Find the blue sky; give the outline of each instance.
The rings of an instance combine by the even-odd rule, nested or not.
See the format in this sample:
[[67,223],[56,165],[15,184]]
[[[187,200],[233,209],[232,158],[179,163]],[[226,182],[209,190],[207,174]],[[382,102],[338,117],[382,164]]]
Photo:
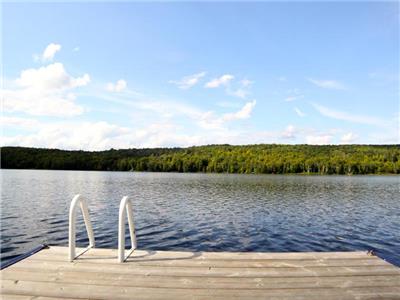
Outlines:
[[184,146],[225,143],[234,144],[275,143],[302,144],[384,144],[399,143],[399,2],[328,2],[180,3],[127,3],[13,3],[2,3],[2,53],[3,85],[1,91],[3,103],[1,144],[53,148],[99,150],[112,148],[175,146]]

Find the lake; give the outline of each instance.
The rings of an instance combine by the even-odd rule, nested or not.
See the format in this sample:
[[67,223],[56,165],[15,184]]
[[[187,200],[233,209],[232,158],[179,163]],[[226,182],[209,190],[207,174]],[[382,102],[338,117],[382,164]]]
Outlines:
[[[97,247],[117,248],[118,215],[119,203],[124,194],[132,199],[139,248],[153,250],[216,251],[251,251],[274,252],[299,251],[344,251],[373,249],[380,257],[400,266],[400,176],[335,176],[196,174],[122,172],[55,171],[38,170],[1,170],[1,256],[5,261],[42,244],[68,246],[68,215],[69,205],[74,195],[79,193],[87,199]],[[86,246],[87,240],[82,219],[78,213],[77,245]]]

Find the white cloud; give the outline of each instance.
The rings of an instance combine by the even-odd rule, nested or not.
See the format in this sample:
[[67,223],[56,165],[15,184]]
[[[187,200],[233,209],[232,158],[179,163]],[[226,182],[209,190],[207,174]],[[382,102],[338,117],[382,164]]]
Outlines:
[[320,80],[309,78],[308,77],[308,81],[319,87],[329,89],[334,89],[341,90],[345,89],[345,86],[341,83],[339,81],[333,80]]
[[3,116],[0,117],[0,122],[1,126],[5,127],[18,128],[26,130],[33,130],[39,126],[39,121],[35,119],[17,117]]
[[252,102],[247,102],[241,109],[235,112],[227,113],[223,114],[219,116],[213,111],[209,111],[194,115],[191,116],[193,120],[195,120],[196,124],[203,129],[211,130],[209,129],[218,130],[226,130],[226,123],[241,120],[247,119],[251,117],[251,114],[256,104],[256,100],[250,101]]
[[53,60],[56,53],[61,50],[61,46],[60,44],[50,43],[45,49],[41,55],[34,55],[35,60],[40,60],[43,62],[48,62]]
[[395,129],[397,130],[393,130],[386,132],[375,132],[369,133],[365,143],[370,144],[400,144],[400,134],[399,129]]
[[314,108],[320,113],[325,116],[331,118],[350,122],[370,125],[379,126],[386,126],[387,122],[379,118],[374,117],[370,116],[361,115],[353,114],[346,112],[336,110],[317,104],[313,103]]
[[287,78],[283,76],[281,76],[277,78],[277,80],[282,82],[287,81]]
[[256,104],[256,100],[252,100],[254,101],[248,102],[238,111],[234,113],[230,113],[224,114],[222,118],[224,121],[228,121],[237,120],[246,119],[250,117],[253,110]]
[[229,74],[225,74],[218,78],[214,78],[214,79],[206,83],[205,86],[207,88],[216,88],[220,86],[226,86],[230,81],[234,79],[234,76]]
[[249,92],[248,90],[243,89],[239,88],[239,89],[233,91],[229,90],[227,90],[227,92],[229,95],[244,99],[248,96]]
[[0,137],[0,145],[9,146],[41,147],[50,148],[68,149],[101,150],[113,148],[127,148],[170,147],[171,145],[185,147],[194,145],[198,145],[214,143],[226,143],[239,135],[238,132],[226,130],[215,130],[207,131],[207,135],[202,131],[198,133],[194,132],[187,132],[184,127],[177,125],[172,122],[157,122],[134,128],[124,127],[106,122],[58,122],[54,123],[43,123],[33,134]]
[[320,135],[310,135],[306,136],[306,142],[307,144],[311,144],[322,145],[331,144],[331,143],[333,136],[329,134],[322,134]]
[[[224,115],[217,115],[214,111],[207,112],[189,111],[192,122],[179,123],[182,118],[175,117],[153,121],[148,119],[143,123],[128,127],[106,122],[66,121],[50,121],[41,123],[33,119],[13,118],[3,118],[3,123],[14,128],[25,127],[33,132],[11,136],[4,136],[0,138],[0,144],[4,145],[72,149],[99,150],[114,148],[151,147],[189,146],[196,145],[229,143],[234,144],[277,143],[283,141],[293,143],[306,141],[310,144],[329,144],[335,134],[333,131],[323,133],[317,132],[313,129],[301,129],[289,124],[284,130],[270,131],[228,126],[232,120],[224,120]],[[238,115],[240,119],[249,114]],[[182,108],[181,113],[186,110]],[[246,110],[242,108],[240,112]]]
[[76,52],[80,51],[80,47],[79,46],[75,46],[77,47],[74,47],[72,51],[75,52]]
[[115,84],[110,82],[106,84],[106,90],[110,92],[121,92],[126,89],[127,85],[127,82],[125,80],[121,79],[120,79]]
[[10,137],[5,136],[2,140],[2,145],[30,146],[51,148],[72,149],[80,149],[95,150],[108,149],[119,145],[125,147],[129,146],[129,139],[125,140],[131,132],[128,128],[121,127],[104,122],[96,122],[92,123],[88,122],[58,122],[56,123],[49,123],[41,124],[40,128],[35,133],[27,135],[21,135]]
[[349,132],[345,134],[341,137],[341,143],[343,144],[347,144],[354,143],[357,139],[359,137],[352,132]]
[[90,82],[90,78],[88,74],[75,78],[68,74],[61,63],[55,63],[47,66],[36,69],[28,69],[21,72],[20,77],[16,79],[11,89],[5,89],[0,91],[3,102],[3,108],[5,112],[21,112],[33,115],[62,116],[75,116],[83,113],[83,108],[75,103],[76,97],[72,89],[86,85]]
[[15,81],[17,85],[24,88],[40,90],[44,91],[53,90],[63,90],[87,85],[90,81],[90,78],[88,74],[86,74],[82,77],[74,78],[69,75],[64,68],[63,64],[59,63],[55,63],[36,69],[28,69],[22,71],[19,78]]
[[[120,105],[122,104],[131,108],[130,110],[135,112],[135,119],[143,119],[147,124],[151,120],[155,121],[166,120],[185,124],[185,126],[193,129],[220,130],[224,129],[228,126],[228,122],[241,120],[249,118],[256,103],[255,100],[245,104],[237,111],[223,114],[219,114],[214,111],[206,111],[190,105],[189,104],[167,99],[156,99],[143,95],[135,99],[135,101],[128,100],[121,96],[117,95],[108,95],[100,94],[96,97]],[[236,104],[235,106],[229,105],[229,107],[236,107],[241,104]],[[223,103],[226,108],[228,103]]]
[[292,143],[296,143],[317,144],[317,145],[322,144],[331,144],[333,140],[336,136],[338,132],[338,129],[333,129],[321,131],[311,127],[300,127],[289,124],[283,131],[278,132],[278,135],[275,135],[275,142],[281,140],[286,140],[285,142],[289,140],[291,144]]
[[297,115],[301,117],[304,117],[306,114],[302,112],[299,108],[295,107],[294,109]]
[[244,79],[240,81],[240,84],[244,87],[250,87],[253,83],[254,82],[247,79]]
[[[135,93],[127,88],[126,80],[121,79],[106,86],[109,91],[122,93],[104,93],[104,85],[92,92],[100,94],[99,99],[105,99],[121,105],[113,105],[117,112],[125,117],[124,126],[106,122],[88,121],[84,122],[78,119],[61,122],[51,118],[37,119],[19,117],[23,114],[66,117],[79,115],[84,112],[84,108],[76,103],[76,89],[88,85],[91,77],[87,74],[76,77],[70,76],[61,63],[53,63],[43,67],[23,70],[18,78],[11,82],[6,81],[6,89],[0,90],[3,103],[3,109],[8,115],[0,118],[3,127],[15,136],[3,136],[1,144],[6,145],[14,145],[74,149],[100,150],[110,148],[184,146],[218,143],[245,144],[252,143],[267,143],[283,141],[291,143],[307,141],[312,144],[329,144],[334,138],[342,143],[351,143],[359,137],[352,132],[330,130],[322,132],[311,128],[303,129],[291,125],[274,131],[254,129],[249,121],[244,127],[241,121],[251,118],[257,100],[250,101],[218,102],[225,109],[207,111],[183,102],[167,99],[158,99]],[[206,83],[204,87],[213,88],[222,87],[226,94],[241,98],[247,98],[253,82],[247,79],[235,80],[233,75],[225,74]],[[331,109],[314,103],[315,110],[328,117],[346,121],[381,126],[390,122],[369,116],[356,115]],[[205,76],[205,72],[189,75],[173,83],[185,90],[195,85]],[[60,45],[50,44],[38,59],[45,61],[52,61],[56,53],[61,49]],[[344,88],[338,81],[313,81],[326,88]],[[303,97],[297,88],[286,92],[288,102]],[[295,106],[294,111],[301,117],[306,115]],[[95,109],[107,110],[111,105],[106,105]],[[388,135],[381,140],[387,141],[394,136]],[[10,112],[17,112],[22,114],[8,116]],[[89,97],[94,95],[89,89]],[[398,131],[398,116],[396,122]]]
[[200,80],[200,79],[206,75],[206,72],[202,72],[187,76],[186,76],[179,80],[175,81],[169,81],[169,82],[178,86],[178,88],[183,89],[188,89],[192,87],[197,84]]
[[284,131],[282,132],[281,137],[285,139],[295,139],[296,137],[297,132],[296,128],[292,125],[288,125]]
[[239,82],[239,86],[236,90],[232,90],[230,86],[228,85],[227,84],[226,93],[229,95],[244,99],[250,94],[250,90],[249,90],[253,82],[247,79],[244,79]]
[[32,115],[68,117],[79,115],[83,113],[83,108],[74,102],[75,98],[74,94],[63,95],[51,94],[47,94],[35,91],[25,90],[14,91],[10,90],[1,91],[1,97],[4,99],[3,106],[4,111],[9,112],[21,112]]

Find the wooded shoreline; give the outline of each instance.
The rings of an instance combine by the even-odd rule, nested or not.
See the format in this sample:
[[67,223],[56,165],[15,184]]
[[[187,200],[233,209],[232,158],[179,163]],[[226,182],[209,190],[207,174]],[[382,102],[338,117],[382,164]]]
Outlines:
[[321,174],[325,175],[388,174],[400,174],[400,145],[292,145],[263,144],[257,145],[234,146],[230,145],[213,145],[182,148],[158,148],[109,150],[103,151],[75,151],[52,149],[16,147],[1,147],[1,167],[5,169],[42,169],[65,170],[132,171],[169,172],[184,172],[256,174]]

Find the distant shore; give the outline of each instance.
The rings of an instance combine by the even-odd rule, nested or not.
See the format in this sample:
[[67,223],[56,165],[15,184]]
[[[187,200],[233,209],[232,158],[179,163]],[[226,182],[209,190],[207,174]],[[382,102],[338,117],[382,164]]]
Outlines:
[[103,151],[73,151],[54,149],[16,147],[1,147],[1,168],[6,169],[34,169],[67,170],[120,171],[174,172],[187,173],[221,173],[244,174],[288,174],[311,175],[364,175],[373,174],[377,175],[394,174],[400,174],[400,145],[293,145],[262,144],[241,146],[223,145],[212,145],[183,148],[158,148],[109,150]]

